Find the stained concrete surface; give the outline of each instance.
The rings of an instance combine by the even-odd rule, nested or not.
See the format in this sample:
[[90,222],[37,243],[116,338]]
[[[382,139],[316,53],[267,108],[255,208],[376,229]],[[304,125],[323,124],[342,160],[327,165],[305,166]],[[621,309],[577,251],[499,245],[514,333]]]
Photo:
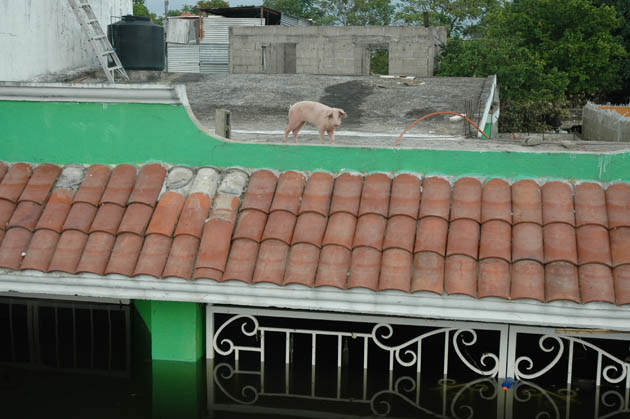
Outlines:
[[[301,100],[312,100],[343,109],[349,114],[335,134],[335,145],[362,145],[372,147],[392,147],[396,139],[408,125],[423,115],[438,111],[466,112],[465,99],[473,103],[472,120],[478,122],[485,102],[488,78],[439,78],[435,77],[407,79],[403,77],[385,78],[377,76],[331,76],[288,74],[263,75],[259,74],[198,74],[131,71],[131,83],[144,82],[174,84],[184,84],[192,110],[199,121],[213,135],[216,108],[231,110],[232,141],[257,143],[281,143],[290,105]],[[419,148],[488,151],[563,152],[599,152],[628,150],[630,145],[617,143],[580,141],[574,134],[503,134],[492,140],[465,137],[465,121],[450,121],[450,115],[439,115],[420,122],[408,131],[398,146],[402,148]],[[320,140],[315,128],[307,124],[300,132],[298,139],[299,144],[319,144]],[[525,140],[533,136],[541,137],[540,144],[532,147],[524,145]],[[99,82],[98,73],[92,73],[88,77],[75,78],[83,82]]]

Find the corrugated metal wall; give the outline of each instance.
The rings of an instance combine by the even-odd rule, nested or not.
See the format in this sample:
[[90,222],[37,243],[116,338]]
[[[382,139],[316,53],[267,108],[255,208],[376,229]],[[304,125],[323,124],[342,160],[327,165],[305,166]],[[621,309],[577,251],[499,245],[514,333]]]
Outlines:
[[224,73],[228,72],[229,31],[229,26],[264,26],[264,20],[257,18],[236,18],[214,17],[203,18],[203,35],[201,39],[200,58],[200,69],[201,73]]
[[167,45],[168,61],[168,72],[177,72],[200,73],[200,45],[193,44],[187,45],[170,43]]
[[216,16],[202,18],[202,34],[199,45],[186,45],[174,43],[168,43],[168,72],[175,72],[228,73],[229,53],[229,26],[264,26],[264,20],[257,18],[228,18]]

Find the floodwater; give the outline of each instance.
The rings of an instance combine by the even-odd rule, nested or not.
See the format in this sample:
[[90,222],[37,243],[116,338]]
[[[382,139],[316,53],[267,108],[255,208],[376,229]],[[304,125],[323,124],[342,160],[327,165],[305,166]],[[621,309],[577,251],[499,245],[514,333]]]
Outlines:
[[68,418],[354,418],[376,417],[397,418],[630,418],[629,392],[623,385],[595,387],[593,380],[578,378],[569,386],[554,377],[555,382],[519,381],[511,385],[503,380],[479,377],[463,369],[451,368],[448,377],[443,377],[441,361],[423,366],[423,375],[417,375],[414,368],[373,368],[363,369],[360,360],[347,359],[345,347],[342,368],[336,368],[336,350],[323,351],[312,368],[308,342],[295,341],[291,365],[284,365],[284,347],[268,346],[266,361],[263,366],[255,354],[245,354],[236,362],[233,355],[192,363],[150,361],[149,334],[139,316],[128,306],[2,298],[0,302],[0,418],[37,418],[62,416]]

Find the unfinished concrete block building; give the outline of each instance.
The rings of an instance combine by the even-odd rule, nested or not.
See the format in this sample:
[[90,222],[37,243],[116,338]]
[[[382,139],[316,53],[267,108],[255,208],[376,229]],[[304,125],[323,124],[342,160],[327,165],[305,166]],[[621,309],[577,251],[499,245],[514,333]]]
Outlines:
[[445,27],[316,27],[287,27],[276,26],[272,27],[230,27],[229,68],[230,73],[258,73],[277,74],[284,73],[361,76],[370,74],[370,51],[376,49],[387,50],[389,55],[389,73],[401,75],[432,76],[436,57],[439,53],[440,46],[446,43],[447,35]]

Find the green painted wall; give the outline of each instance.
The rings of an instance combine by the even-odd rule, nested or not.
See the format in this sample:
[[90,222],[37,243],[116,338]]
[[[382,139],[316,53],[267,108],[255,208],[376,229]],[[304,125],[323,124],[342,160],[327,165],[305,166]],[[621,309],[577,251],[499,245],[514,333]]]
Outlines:
[[204,375],[206,364],[204,359],[194,362],[152,361],[152,418],[162,418],[166,419],[179,418],[195,418],[204,417],[205,397]]
[[460,151],[318,146],[284,144],[268,145],[224,142],[204,134],[192,122],[183,106],[148,104],[116,104],[0,101],[0,160],[9,161],[48,162],[60,164],[75,163],[144,163],[154,161],[196,166],[211,165],[222,167],[235,166],[262,168],[341,171],[352,170],[367,172],[378,171],[411,171],[428,174],[493,176],[511,178],[540,177],[608,181],[630,179],[630,153],[603,154],[591,153],[541,153]]

